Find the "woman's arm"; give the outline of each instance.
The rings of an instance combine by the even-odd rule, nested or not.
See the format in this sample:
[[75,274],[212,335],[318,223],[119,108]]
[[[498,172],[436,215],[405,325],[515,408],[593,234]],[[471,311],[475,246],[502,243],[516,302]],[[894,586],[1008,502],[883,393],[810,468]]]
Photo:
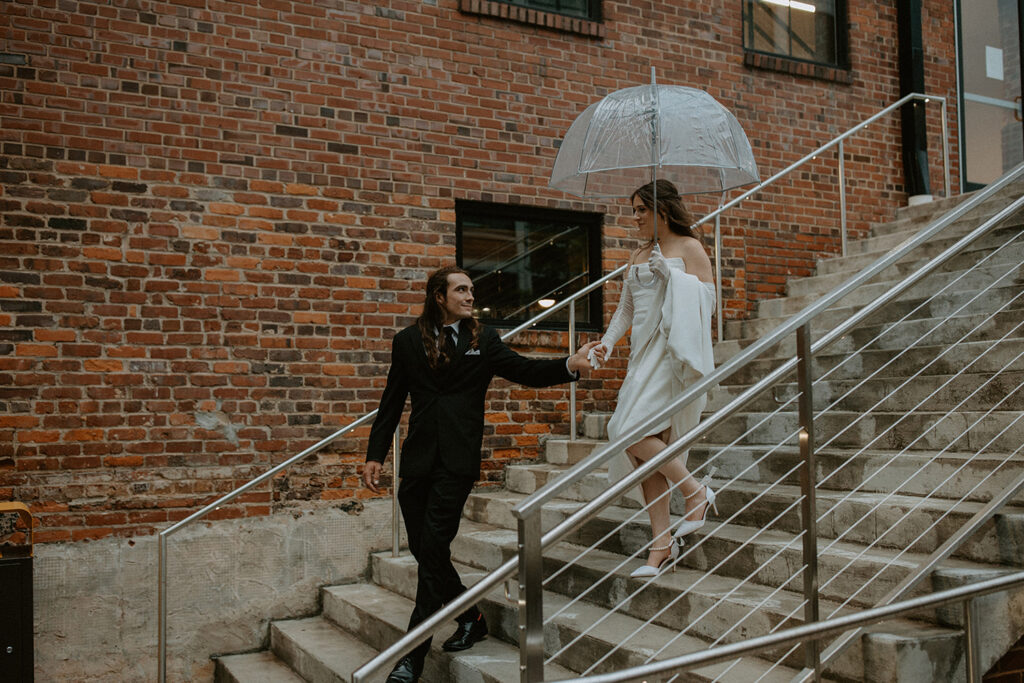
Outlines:
[[632,295],[628,280],[628,269],[623,283],[617,307],[601,340],[599,345],[595,350],[595,355],[603,362],[609,358],[612,349],[618,341],[629,329],[632,323],[634,308]]

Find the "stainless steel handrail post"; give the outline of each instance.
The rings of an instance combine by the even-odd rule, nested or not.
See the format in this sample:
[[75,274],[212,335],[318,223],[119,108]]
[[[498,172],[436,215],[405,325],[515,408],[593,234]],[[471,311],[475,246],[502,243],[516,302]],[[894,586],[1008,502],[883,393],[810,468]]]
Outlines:
[[842,256],[846,256],[847,252],[847,214],[845,184],[845,166],[844,141],[840,140],[837,153],[838,157],[839,194],[841,219],[841,252]]
[[[577,382],[572,382],[569,387],[570,437],[570,441],[577,441]],[[570,356],[574,354],[576,350],[576,305],[574,301],[569,307],[568,352]]]
[[400,427],[396,427],[393,437],[392,451],[393,455],[392,460],[392,557],[398,557],[400,549],[400,511],[398,497],[400,446]]
[[[717,336],[718,341],[724,340],[724,323],[723,318],[724,304],[722,300],[722,282],[721,278],[722,262],[722,255],[721,213],[715,214],[715,273],[716,295],[716,314]],[[720,198],[719,208],[720,210],[724,203],[725,193],[723,192]]]
[[949,153],[949,140],[947,116],[947,102],[945,98],[940,98],[941,123],[943,154],[945,196],[950,198],[951,188],[951,175]]
[[[814,421],[812,361],[810,323],[806,323],[797,329],[797,380],[800,393],[799,402],[799,420],[800,424],[799,445],[802,463],[800,478],[802,499],[801,512],[803,534],[804,618],[805,623],[819,622],[819,610],[816,517],[816,471],[814,437]],[[821,681],[821,670],[820,643],[815,640],[805,643],[805,667],[814,671],[814,681]]]
[[158,635],[158,677],[159,683],[165,683],[166,675],[166,614],[167,610],[166,595],[166,558],[167,552],[166,539],[189,524],[203,518],[208,514],[237,497],[273,477],[280,472],[360,426],[372,422],[379,410],[376,409],[358,419],[246,483],[164,530],[159,533],[160,541],[160,548],[163,552],[160,560],[160,589],[164,599],[158,601],[160,629]]
[[544,677],[544,656],[542,582],[542,541],[541,513],[518,519],[519,587],[520,675],[521,683],[533,683],[542,682]]
[[975,599],[970,598],[963,601],[965,668],[965,679],[970,683],[981,683],[981,676],[979,672],[979,642],[977,632],[977,616]]
[[166,607],[167,595],[167,537],[161,534],[158,538],[158,683],[166,683],[166,648],[167,626],[167,611]]

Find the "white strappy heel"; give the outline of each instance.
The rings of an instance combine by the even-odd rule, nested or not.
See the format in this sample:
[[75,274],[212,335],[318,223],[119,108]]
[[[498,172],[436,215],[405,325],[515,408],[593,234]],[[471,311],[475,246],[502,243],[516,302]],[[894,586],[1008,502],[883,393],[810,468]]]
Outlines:
[[679,555],[679,546],[675,541],[666,546],[651,547],[650,551],[655,551],[670,550],[670,555],[661,561],[656,568],[646,564],[633,571],[630,575],[631,578],[654,578],[663,572],[666,568],[670,568],[674,572],[677,559]]
[[684,519],[673,533],[674,538],[679,539],[696,531],[703,527],[705,524],[709,510],[712,509],[718,514],[716,503],[716,493],[710,488],[709,484],[716,468],[713,468],[700,482],[703,487],[705,494],[704,510],[700,518],[695,520],[690,520]]

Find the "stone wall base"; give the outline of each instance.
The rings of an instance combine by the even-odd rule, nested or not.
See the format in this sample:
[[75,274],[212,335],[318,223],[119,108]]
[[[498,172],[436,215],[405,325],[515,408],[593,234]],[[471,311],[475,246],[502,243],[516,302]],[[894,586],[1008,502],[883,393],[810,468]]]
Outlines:
[[[357,581],[367,575],[369,552],[391,547],[391,500],[379,499],[352,505],[289,510],[266,517],[199,523],[172,536],[168,543],[168,681],[213,680],[212,655],[260,649],[266,646],[269,620],[315,614],[319,611],[319,586]],[[37,681],[152,681],[157,679],[158,625],[158,536],[37,545],[34,566],[35,634],[35,672]]]

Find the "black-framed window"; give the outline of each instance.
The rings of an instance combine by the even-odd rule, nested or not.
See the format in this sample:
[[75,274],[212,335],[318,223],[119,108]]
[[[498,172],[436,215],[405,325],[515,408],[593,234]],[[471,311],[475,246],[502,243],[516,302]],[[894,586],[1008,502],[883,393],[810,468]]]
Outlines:
[[601,21],[601,0],[494,0],[501,3],[547,12],[551,12],[568,16],[595,21]]
[[745,50],[801,61],[846,68],[848,63],[846,23],[846,0],[743,0],[744,46]]
[[[600,239],[603,214],[460,200],[456,202],[457,256],[458,264],[469,272],[474,282],[476,316],[487,323],[503,327],[510,327],[530,319],[555,303],[582,289],[601,275]],[[576,324],[580,330],[600,330],[602,325],[602,292],[598,289],[576,302]],[[565,329],[570,314],[567,307],[554,313],[537,327],[550,329]]]

